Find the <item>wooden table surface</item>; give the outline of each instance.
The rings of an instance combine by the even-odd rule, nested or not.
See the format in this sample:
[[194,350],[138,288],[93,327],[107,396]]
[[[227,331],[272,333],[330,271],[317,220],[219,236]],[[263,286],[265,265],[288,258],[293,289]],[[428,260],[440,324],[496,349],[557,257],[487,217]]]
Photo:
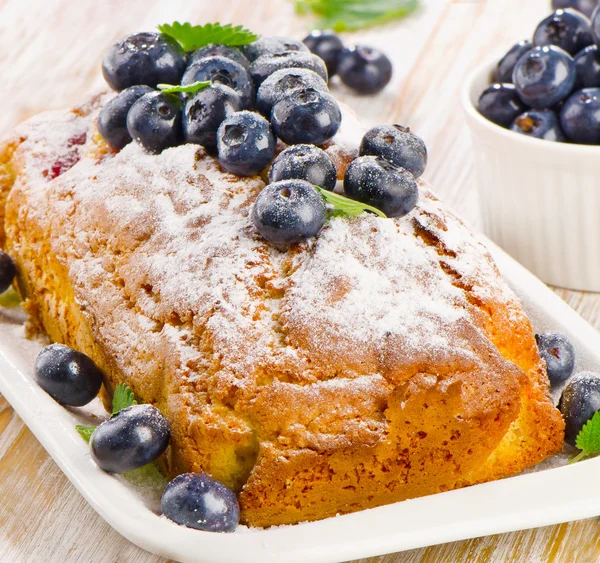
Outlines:
[[[479,225],[478,203],[469,136],[457,98],[465,76],[478,62],[501,53],[517,40],[530,36],[537,22],[549,11],[549,0],[425,0],[419,13],[400,23],[345,37],[348,42],[359,41],[380,46],[393,57],[395,74],[391,85],[377,97],[361,98],[353,96],[337,84],[332,87],[336,95],[353,106],[366,122],[395,122],[411,126],[427,143],[431,160],[425,176],[442,196],[477,229]],[[289,34],[300,38],[311,26],[310,20],[295,17],[291,3],[280,0],[194,0],[0,0],[0,136],[24,118],[44,109],[67,107],[102,85],[99,64],[103,51],[112,41],[129,32],[152,29],[156,24],[174,20],[198,22],[215,21],[241,23],[263,34]],[[110,528],[83,500],[4,399],[0,395],[0,561],[4,563],[113,563],[153,563],[165,560],[139,549]],[[556,526],[465,541],[363,560],[370,563],[465,562],[591,562],[600,560],[600,521],[593,519]],[[600,329],[600,296],[557,289],[558,294],[590,322]]]

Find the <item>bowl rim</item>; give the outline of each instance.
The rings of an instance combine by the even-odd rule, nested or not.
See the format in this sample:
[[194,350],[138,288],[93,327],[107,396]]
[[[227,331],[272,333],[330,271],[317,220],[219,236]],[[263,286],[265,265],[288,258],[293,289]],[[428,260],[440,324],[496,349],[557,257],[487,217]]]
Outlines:
[[564,155],[588,155],[597,157],[600,152],[600,145],[589,145],[572,143],[554,142],[522,135],[500,126],[489,120],[480,114],[472,100],[472,94],[475,83],[479,81],[485,76],[489,77],[501,57],[496,57],[488,59],[469,72],[463,84],[460,94],[461,103],[468,119],[487,131],[490,135],[494,135],[500,139],[534,149],[542,149],[549,153],[558,153]]

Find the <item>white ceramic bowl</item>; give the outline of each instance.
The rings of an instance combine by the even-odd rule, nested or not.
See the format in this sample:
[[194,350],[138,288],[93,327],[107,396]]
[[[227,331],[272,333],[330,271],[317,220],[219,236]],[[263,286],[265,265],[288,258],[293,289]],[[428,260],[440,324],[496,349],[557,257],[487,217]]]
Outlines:
[[476,69],[467,79],[461,97],[472,136],[485,233],[510,254],[548,284],[579,290],[600,291],[600,147],[550,142],[527,137],[496,125],[480,115],[476,108],[477,101],[482,91],[489,85],[491,73],[498,59],[493,60]]

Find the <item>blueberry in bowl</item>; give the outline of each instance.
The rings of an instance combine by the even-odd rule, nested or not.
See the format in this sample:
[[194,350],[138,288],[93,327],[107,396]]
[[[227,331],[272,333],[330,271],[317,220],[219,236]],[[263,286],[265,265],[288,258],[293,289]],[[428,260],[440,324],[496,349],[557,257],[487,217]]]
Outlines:
[[167,148],[179,145],[183,139],[183,134],[181,124],[181,118],[183,103],[180,97],[174,94],[170,94],[154,91],[139,98],[132,106],[127,115],[127,128],[131,137],[149,153],[156,154]]
[[572,55],[594,43],[594,39],[592,35],[591,24],[590,20],[580,12],[569,8],[557,10],[540,23],[534,33],[533,42],[535,46],[555,45]]
[[269,242],[276,245],[288,245],[301,242],[318,234],[324,226],[326,218],[326,205],[323,198],[313,185],[304,180],[283,180],[268,185],[261,191],[256,200],[252,213],[252,220],[259,233]]
[[503,127],[509,127],[519,115],[526,111],[528,107],[522,100],[513,84],[506,83],[504,84],[493,84],[486,88],[481,94],[478,101],[477,108],[480,113],[490,121]]
[[529,110],[518,116],[510,127],[512,131],[531,137],[556,142],[566,142],[566,138],[562,130],[558,116],[555,111],[547,109],[541,109],[539,110]]
[[104,55],[102,66],[104,78],[112,89],[119,91],[135,85],[145,85],[153,87],[160,83],[178,84],[186,66],[185,54],[181,46],[175,40],[164,34],[149,32],[142,32],[129,35],[116,43]]
[[565,441],[570,445],[575,446],[577,436],[587,421],[593,417],[594,413],[600,410],[600,375],[596,373],[588,372],[577,373],[572,379],[570,379],[561,396],[559,407],[565,422]]
[[228,171],[240,176],[249,176],[260,173],[270,163],[274,156],[276,148],[276,140],[270,125],[266,119],[256,113],[248,111],[241,111],[228,116],[221,124],[217,132],[217,146],[219,163]]
[[585,88],[573,94],[567,99],[562,108],[560,114],[560,120],[562,128],[567,138],[573,142],[580,144],[600,144],[600,88]]
[[380,125],[369,130],[363,137],[359,150],[361,156],[368,155],[379,156],[407,170],[416,178],[420,177],[425,170],[427,163],[427,148],[422,139],[416,135],[408,128],[397,125]]
[[330,30],[314,30],[303,39],[303,43],[309,48],[311,52],[320,57],[325,63],[327,68],[328,74],[330,78],[336,74],[340,58],[345,49],[343,42],[337,34]]
[[97,125],[99,132],[106,142],[115,149],[121,149],[133,140],[127,128],[127,114],[135,102],[144,95],[153,91],[150,87],[142,85],[136,85],[125,89],[120,92],[103,106],[98,116]]
[[215,56],[219,56],[227,58],[239,64],[247,69],[250,63],[241,50],[235,47],[219,44],[212,44],[200,48],[193,52],[189,58],[188,65],[189,66],[205,58]]
[[512,83],[513,70],[516,64],[521,57],[532,49],[532,43],[528,40],[523,40],[515,44],[503,57],[498,63],[493,76],[493,82],[498,83]]
[[412,174],[406,170],[380,157],[374,156],[360,156],[349,164],[344,179],[344,192],[349,197],[379,209],[389,217],[401,217],[406,215],[415,207],[418,200],[418,186]]
[[574,88],[576,90],[593,87],[600,87],[600,52],[597,45],[592,45],[578,52],[574,57],[574,61],[576,72],[576,82]]
[[195,143],[202,145],[210,149],[217,147],[217,132],[220,125],[228,116],[241,110],[241,103],[238,95],[233,89],[220,84],[216,84],[198,92],[186,101],[183,112],[182,121],[183,135],[186,142]]
[[337,173],[335,165],[327,153],[313,145],[300,144],[291,146],[282,151],[273,162],[269,171],[269,182],[274,183],[282,180],[297,179],[304,180],[314,185],[331,191],[336,187]]
[[328,80],[327,68],[321,58],[308,52],[286,52],[282,53],[264,55],[255,60],[250,66],[249,71],[252,78],[258,88],[271,74],[280,69],[297,68],[302,68],[310,70],[319,75],[324,81]]
[[354,90],[357,94],[367,95],[379,93],[390,81],[392,76],[392,64],[389,58],[383,53],[377,49],[361,45],[357,45],[349,48],[340,56],[337,72],[343,84]]
[[254,42],[242,47],[242,51],[249,61],[252,62],[264,55],[268,55],[279,54],[289,52],[309,52],[308,48],[303,42],[290,37],[272,36],[264,36]]
[[264,80],[257,92],[256,109],[266,117],[270,118],[272,107],[282,99],[290,95],[293,91],[305,88],[314,88],[324,92],[328,92],[328,86],[324,79],[312,70],[300,68],[292,68],[288,69],[281,69],[276,71]]
[[599,4],[598,0],[552,0],[552,7],[554,10],[568,8],[572,8],[582,13],[587,17],[591,17],[594,11]]
[[534,48],[520,58],[514,69],[513,76],[513,81],[518,94],[523,102],[531,107],[540,108],[550,108],[556,105],[570,94],[574,85],[576,75],[574,61],[568,53],[559,47],[548,45]]
[[544,360],[546,364],[548,377],[552,385],[564,382],[572,375],[575,365],[575,351],[573,345],[565,335],[555,332],[547,332],[540,334],[536,334],[535,338],[540,355]]
[[340,127],[342,116],[340,108],[334,98],[329,94],[313,88],[303,88],[295,91],[275,104],[272,110],[271,122],[276,135],[284,142],[288,144],[308,144],[321,145],[334,136]]
[[209,81],[214,85],[218,84],[230,87],[237,92],[243,109],[249,109],[254,107],[255,99],[255,87],[247,70],[240,64],[228,58],[221,56],[211,56],[199,60],[191,64],[186,70],[180,83],[185,86],[200,81]]

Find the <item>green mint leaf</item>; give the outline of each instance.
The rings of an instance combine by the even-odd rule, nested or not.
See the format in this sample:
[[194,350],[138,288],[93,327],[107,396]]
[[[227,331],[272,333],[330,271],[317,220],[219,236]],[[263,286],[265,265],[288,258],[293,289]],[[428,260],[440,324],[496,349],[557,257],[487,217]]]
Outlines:
[[138,469],[127,472],[121,475],[134,485],[142,485],[152,483],[159,485],[163,488],[167,485],[168,481],[158,468],[157,464],[154,462],[150,462],[150,463]]
[[385,23],[406,16],[419,7],[419,0],[295,0],[297,12],[301,14],[311,13],[320,16],[320,20],[316,23],[316,27],[322,29],[333,29],[339,31],[355,30]]
[[137,405],[137,401],[135,400],[133,392],[127,385],[121,383],[116,386],[113,397],[113,410],[112,414],[113,416],[117,414],[122,410],[133,405]]
[[158,84],[157,87],[164,93],[195,93],[203,90],[210,86],[211,82],[209,81],[198,81],[191,84],[185,86],[179,85],[162,84]]
[[328,204],[330,204],[333,208],[330,214],[332,217],[343,216],[348,217],[357,216],[367,211],[375,214],[383,218],[387,217],[382,211],[376,208],[324,189],[320,187],[316,187]]
[[96,428],[96,426],[91,426],[77,425],[76,428],[77,431],[84,440],[85,440],[88,444],[90,440],[93,433]]
[[7,308],[11,308],[17,306],[22,302],[18,294],[14,288],[11,287],[1,294],[0,295],[0,306]]
[[159,31],[164,34],[168,35],[180,43],[185,51],[194,50],[210,44],[220,44],[230,46],[242,46],[256,41],[260,36],[254,33],[240,25],[234,27],[232,24],[223,25],[219,23],[211,23],[193,26],[187,22],[181,23],[176,21],[171,24],[163,24],[158,26]]
[[594,454],[600,453],[600,411],[596,411],[590,420],[588,420],[579,433],[576,439],[576,447],[582,452],[569,462],[574,463],[584,458]]

